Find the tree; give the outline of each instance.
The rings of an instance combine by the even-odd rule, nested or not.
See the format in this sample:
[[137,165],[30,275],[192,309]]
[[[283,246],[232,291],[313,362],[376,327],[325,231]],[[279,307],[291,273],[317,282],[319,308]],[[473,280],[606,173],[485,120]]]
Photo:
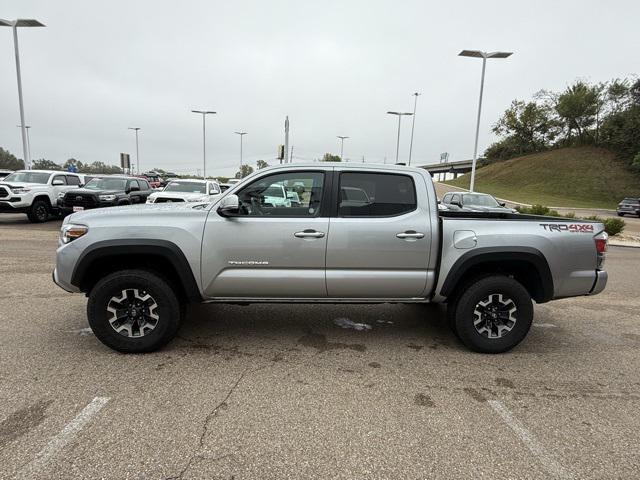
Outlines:
[[[598,115],[602,106],[601,97],[603,86],[599,85],[594,86],[578,80],[576,83],[568,87],[563,93],[558,96],[556,110],[566,129],[566,139],[569,144],[573,143],[574,133],[577,133],[577,139],[578,143],[586,143],[587,138],[590,136],[589,129],[595,125],[597,128]],[[597,134],[593,136],[597,139]]]
[[0,147],[0,168],[10,170],[19,170],[24,168],[24,164],[23,160],[17,158],[7,150]]
[[255,170],[250,166],[251,165],[243,164],[240,169],[235,175],[235,178],[240,179],[245,177],[251,174]]
[[518,154],[530,153],[548,149],[559,133],[560,123],[553,118],[551,108],[547,105],[514,100],[495,125],[492,130],[498,135],[509,138],[510,149],[518,149]]
[[325,153],[321,160],[323,162],[341,162],[341,160],[340,156],[336,155],[333,155],[329,153]]
[[257,160],[256,165],[258,170],[268,167],[269,165],[266,161],[262,160]]
[[40,160],[35,160],[34,159],[32,168],[36,169],[47,170],[61,170],[61,166],[58,164],[50,160],[44,159],[38,159]]

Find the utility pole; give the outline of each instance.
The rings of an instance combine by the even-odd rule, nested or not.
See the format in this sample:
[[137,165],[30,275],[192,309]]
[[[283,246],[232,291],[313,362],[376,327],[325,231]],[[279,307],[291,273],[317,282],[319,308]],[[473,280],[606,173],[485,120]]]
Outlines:
[[388,111],[387,114],[396,115],[398,118],[398,127],[397,138],[396,159],[396,164],[398,163],[399,155],[400,132],[401,128],[401,120],[402,116],[409,116],[413,115],[413,113],[399,112],[392,111]]
[[344,140],[350,138],[347,136],[337,136],[341,141],[340,160],[342,162],[344,162],[343,151],[344,144]]
[[285,152],[285,156],[284,163],[289,163],[289,120],[288,116],[286,116],[285,123],[285,147],[284,145]]
[[247,134],[247,132],[241,131],[243,132],[239,132],[237,131],[233,133],[240,135],[240,170],[242,173],[243,159],[243,136]]
[[203,178],[206,179],[206,114],[214,114],[218,113],[214,111],[194,110],[190,110],[194,113],[201,114],[203,122],[202,126],[203,136]]
[[136,159],[137,171],[138,175],[140,173],[139,164],[139,157],[138,138],[138,131],[142,128],[138,127],[128,127],[129,130],[133,130],[135,131],[136,143]]
[[414,135],[415,121],[416,112],[417,104],[417,100],[420,93],[416,92],[413,95],[415,96],[413,113],[411,134],[410,147],[408,164],[409,166],[411,165],[412,153],[412,148]]

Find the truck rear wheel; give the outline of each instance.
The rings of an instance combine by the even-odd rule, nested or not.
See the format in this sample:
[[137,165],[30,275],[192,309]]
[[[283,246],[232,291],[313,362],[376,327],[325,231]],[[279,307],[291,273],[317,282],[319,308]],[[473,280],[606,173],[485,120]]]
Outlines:
[[533,318],[533,307],[531,298],[527,290],[518,282],[512,278],[501,275],[495,275],[482,278],[470,285],[456,297],[449,306],[451,327],[463,344],[472,350],[483,353],[500,353],[510,350],[522,341],[527,334],[531,326]]
[[27,214],[29,221],[33,223],[42,223],[47,221],[49,216],[50,211],[49,206],[47,202],[43,200],[35,199],[33,202]]
[[145,270],[125,270],[113,273],[100,280],[91,290],[87,306],[87,312],[89,323],[95,335],[102,343],[115,350],[126,353],[142,353],[157,350],[174,338],[180,325],[181,313],[180,303],[172,288],[162,277]]

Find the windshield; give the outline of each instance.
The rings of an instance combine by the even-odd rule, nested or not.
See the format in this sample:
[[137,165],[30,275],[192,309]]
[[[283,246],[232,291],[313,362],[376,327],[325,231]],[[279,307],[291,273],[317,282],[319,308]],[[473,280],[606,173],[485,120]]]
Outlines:
[[500,206],[496,200],[492,196],[488,195],[478,194],[463,194],[463,205],[469,205],[487,207],[498,207]]
[[634,199],[624,199],[621,203],[625,205],[635,205],[640,203],[640,200]]
[[206,186],[204,183],[186,182],[170,182],[163,191],[170,192],[196,193],[206,194]]
[[273,197],[277,197],[284,198],[283,188],[281,186],[277,185],[271,185],[265,190],[263,194],[264,196]]
[[120,178],[92,178],[84,187],[88,189],[99,190],[117,190],[124,191],[126,184],[126,179]]
[[19,182],[41,184],[47,184],[51,174],[47,173],[37,172],[16,172],[11,174],[4,178],[4,182]]

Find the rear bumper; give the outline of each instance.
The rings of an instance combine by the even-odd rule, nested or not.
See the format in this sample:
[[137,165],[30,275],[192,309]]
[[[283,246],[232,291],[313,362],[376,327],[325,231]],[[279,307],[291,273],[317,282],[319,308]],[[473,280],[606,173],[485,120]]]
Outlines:
[[596,277],[593,288],[589,293],[589,295],[593,295],[601,293],[605,289],[608,279],[608,275],[606,271],[596,271]]

